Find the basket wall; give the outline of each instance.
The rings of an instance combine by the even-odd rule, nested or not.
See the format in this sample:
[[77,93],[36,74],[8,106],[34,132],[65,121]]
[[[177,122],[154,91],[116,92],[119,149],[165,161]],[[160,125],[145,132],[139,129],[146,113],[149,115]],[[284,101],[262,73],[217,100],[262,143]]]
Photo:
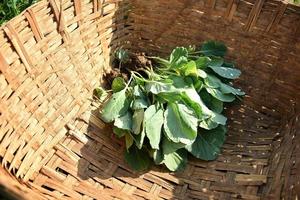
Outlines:
[[[0,28],[0,159],[2,166],[0,173],[0,184],[28,199],[204,199],[293,199],[300,193],[299,180],[300,127],[298,122],[300,93],[300,41],[300,8],[279,1],[261,0],[254,1],[218,0],[197,1],[193,0],[155,0],[151,1],[135,0],[63,0],[42,0]],[[123,46],[133,51],[162,55],[167,55],[174,46],[197,44],[209,38],[224,41],[229,47],[228,59],[235,61],[244,74],[236,83],[246,91],[247,95],[242,103],[230,106],[227,110],[229,121],[229,133],[221,155],[214,162],[207,162],[191,159],[185,171],[175,174],[168,173],[164,168],[154,167],[148,172],[138,174],[130,170],[123,160],[123,145],[111,139],[111,127],[105,126],[97,117],[97,105],[91,103],[92,90],[102,82],[104,73],[110,70],[111,55],[117,47]]]

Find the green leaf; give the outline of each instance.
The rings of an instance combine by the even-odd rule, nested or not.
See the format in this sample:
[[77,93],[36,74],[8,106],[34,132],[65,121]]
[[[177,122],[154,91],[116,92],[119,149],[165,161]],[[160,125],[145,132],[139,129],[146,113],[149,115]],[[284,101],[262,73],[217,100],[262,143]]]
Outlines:
[[123,115],[127,112],[129,105],[129,101],[126,96],[126,89],[124,89],[114,94],[113,94],[109,101],[105,104],[100,114],[101,119],[105,122],[107,123],[111,122],[116,118],[122,115]]
[[186,166],[187,162],[187,154],[186,150],[182,149],[181,149],[177,151],[169,154],[166,154],[165,153],[163,162],[167,168],[171,171],[177,171],[182,169]]
[[202,78],[207,78],[207,74],[204,70],[198,69],[197,71],[197,75]]
[[133,99],[132,105],[133,106],[131,106],[133,110],[143,109],[148,107],[149,104],[148,103],[146,99],[138,98],[134,100]]
[[209,119],[205,119],[200,122],[199,127],[204,128],[202,129],[210,130],[215,128],[218,127],[219,124],[211,120],[211,118],[207,118]]
[[226,125],[227,118],[221,114],[217,113],[214,112],[214,114],[213,112],[210,119],[214,122],[218,124],[225,125]]
[[245,93],[239,89],[236,89],[226,84],[221,84],[220,89],[222,93],[226,94],[230,94],[230,93],[234,95],[238,95],[240,96],[245,95]]
[[194,86],[195,90],[199,92],[199,90],[200,92],[203,87],[203,82],[199,79],[198,79],[194,82]]
[[206,107],[210,107],[211,100],[213,97],[205,90],[201,90],[199,93],[199,95],[205,104],[206,105],[208,106]]
[[177,60],[183,56],[186,57],[188,56],[188,50],[184,47],[176,47],[172,52],[170,56],[170,62],[176,61]]
[[228,79],[234,79],[238,78],[241,74],[241,71],[237,69],[232,68],[222,67],[216,66],[218,67],[213,66],[209,66],[212,70],[220,76]]
[[234,63],[228,62],[224,62],[223,65],[224,67],[235,68],[235,67]]
[[235,100],[235,96],[231,94],[223,94],[220,90],[211,88],[206,88],[207,92],[211,94],[212,96],[221,101],[226,102],[231,102]]
[[127,130],[123,130],[119,128],[115,127],[113,127],[113,132],[116,136],[120,138],[124,136],[128,131]]
[[[145,130],[146,123],[145,114],[146,114],[144,110],[139,112],[143,112],[143,117],[141,117],[141,115],[142,114],[136,114],[136,117],[140,116],[140,117],[142,118],[138,119],[137,118],[135,123],[136,123],[133,128],[137,134],[138,135],[134,135],[134,140],[138,149],[141,149],[143,146],[144,140],[146,135]],[[140,127],[140,133],[138,133],[138,124],[141,123],[139,129]],[[142,120],[142,122],[139,121]],[[151,112],[151,109],[150,110]]]
[[173,103],[178,101],[182,99],[180,98],[182,98],[180,93],[176,92],[171,93],[167,92],[161,92],[163,93],[159,93],[158,96],[159,97],[163,99],[168,102],[173,102]]
[[211,55],[218,56],[224,57],[227,51],[227,48],[223,43],[215,41],[207,41],[202,45],[201,50],[202,53],[207,56],[213,56]]
[[199,133],[196,140],[193,144],[189,145],[186,146],[186,149],[193,155],[198,158],[205,160],[215,160],[220,152],[220,149],[223,144],[225,140],[225,136],[226,130],[224,126],[220,126],[215,129],[208,131],[204,131]]
[[[138,120],[142,120],[142,123],[140,128],[141,132],[136,135],[134,135],[134,140],[138,149],[141,149],[143,146],[144,140],[146,135],[145,130],[145,124],[146,122],[145,117],[145,113],[143,110],[144,114],[143,112],[143,118],[142,118]],[[139,123],[141,122],[137,122],[137,124]],[[137,134],[137,129],[136,132]]]
[[132,130],[132,114],[129,112],[126,113],[126,114],[120,117],[115,119],[114,126],[119,127],[117,128],[128,130]]
[[150,92],[154,94],[158,94],[164,92],[173,92],[177,91],[175,87],[171,84],[173,83],[164,83],[156,81],[151,81],[146,83],[146,87],[145,87],[147,92]]
[[133,88],[133,95],[136,97],[142,98],[146,98],[145,94],[143,92],[139,86],[140,85],[135,85]]
[[181,92],[182,91],[183,91],[187,88],[192,87],[194,83],[194,77],[187,76],[186,75],[184,79],[186,83],[186,87],[182,88]]
[[144,118],[144,109],[138,109],[137,111],[136,109],[133,115],[132,129],[133,133],[137,135],[140,134],[142,127],[143,129],[142,125]]
[[112,83],[112,89],[114,93],[118,92],[124,89],[126,86],[125,80],[121,77],[118,77],[114,78],[114,79]]
[[100,101],[104,101],[108,95],[108,93],[101,87],[97,87],[99,88],[95,88],[94,93],[94,94]]
[[179,47],[175,48],[172,52],[170,56],[170,61],[172,69],[173,68],[177,68],[181,66],[185,63],[187,63],[188,50],[186,48],[182,47]]
[[161,131],[164,120],[163,115],[163,111],[162,109],[156,110],[155,106],[153,105],[150,106],[150,107],[146,109],[144,117],[145,121],[145,126],[146,136],[148,137],[150,144],[153,149],[159,149],[159,145],[161,137]]
[[185,104],[192,108],[195,112],[199,120],[207,118],[211,115],[211,112],[203,102],[201,98],[197,92],[194,88],[187,88],[189,89],[185,89],[183,94],[182,95],[183,100]]
[[223,110],[223,102],[211,96],[206,90],[202,90],[199,95],[201,96],[203,101],[208,108],[213,111],[217,113],[221,113]]
[[225,139],[225,131],[220,130],[226,124],[227,118],[222,115],[223,107],[223,102],[230,102],[234,100],[236,96],[245,94],[240,90],[232,86],[231,80],[239,76],[241,72],[234,68],[233,64],[225,62],[223,57],[226,52],[226,47],[221,43],[209,41],[202,46],[203,54],[194,50],[181,47],[174,49],[168,60],[153,57],[164,65],[159,68],[146,68],[142,76],[135,72],[130,87],[127,87],[124,79],[117,77],[112,85],[114,93],[105,105],[101,112],[101,117],[107,122],[114,122],[113,132],[119,137],[125,137],[126,147],[128,151],[125,154],[125,158],[129,165],[136,170],[141,170],[148,168],[151,158],[157,164],[164,164],[169,169],[173,171],[179,170],[185,166],[187,161],[187,150],[196,156],[206,160],[215,159]]
[[162,164],[163,160],[163,156],[162,151],[160,148],[159,150],[155,149],[154,151],[153,149],[153,157],[154,163],[158,165],[161,164]]
[[180,142],[186,144],[191,144],[194,140],[196,138],[197,132],[197,124],[198,120],[193,111],[189,108],[183,104],[181,104],[169,103],[166,111],[165,112],[164,129],[166,134],[169,139],[176,143]]
[[221,84],[220,78],[219,80],[216,76],[207,74],[207,76],[204,80],[204,84],[209,87],[212,88],[219,88]]
[[180,69],[181,73],[182,71],[184,75],[187,76],[191,75],[193,76],[197,76],[198,74],[198,73],[195,61],[192,60],[187,63],[181,68]]
[[212,60],[208,57],[204,56],[203,57],[199,57],[196,61],[195,60],[197,68],[203,69],[207,67],[208,63]]
[[199,125],[200,127],[205,129],[210,130],[216,128],[219,124],[224,125],[226,124],[227,118],[224,116],[218,113],[211,111],[211,116],[208,118],[201,121]]
[[215,98],[211,98],[211,103],[210,101],[211,105],[210,103],[211,106],[209,108],[213,111],[217,113],[221,113],[223,110],[223,102]]
[[143,146],[145,135],[145,131],[143,127],[141,133],[137,135],[133,135],[134,139],[135,142],[138,149],[141,149]]
[[125,160],[131,168],[138,171],[142,171],[148,169],[148,168],[150,164],[150,159],[148,153],[144,150],[142,149],[140,150],[133,145],[132,147],[127,150],[129,151],[125,151]]
[[212,57],[208,64],[209,67],[221,67],[224,63],[224,59],[220,57]]
[[170,75],[169,77],[173,82],[173,86],[177,88],[184,88],[188,85],[187,84],[183,76]]
[[185,147],[185,144],[181,143],[175,143],[167,138],[168,137],[163,137],[162,142],[162,146],[163,154],[169,154],[174,152],[177,151],[177,150]]
[[133,141],[133,137],[130,133],[126,133],[125,136],[126,149],[128,150],[133,144],[134,140]]

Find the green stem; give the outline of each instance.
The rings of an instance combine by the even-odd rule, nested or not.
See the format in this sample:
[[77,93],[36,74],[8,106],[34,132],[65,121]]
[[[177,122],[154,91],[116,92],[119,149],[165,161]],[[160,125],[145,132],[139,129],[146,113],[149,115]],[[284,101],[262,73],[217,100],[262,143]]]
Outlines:
[[121,69],[122,61],[120,60],[118,69],[120,70]]
[[129,86],[133,78],[133,76],[131,75],[129,80],[124,89],[125,89],[126,91]]
[[190,54],[195,54],[204,53],[206,51],[197,51],[193,52],[188,53]]

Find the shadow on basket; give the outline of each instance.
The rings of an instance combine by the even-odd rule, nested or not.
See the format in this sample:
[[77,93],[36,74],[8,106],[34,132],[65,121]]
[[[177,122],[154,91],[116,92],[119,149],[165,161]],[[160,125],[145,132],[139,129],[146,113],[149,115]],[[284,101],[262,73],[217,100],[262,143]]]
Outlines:
[[[81,144],[77,144],[80,155],[77,168],[78,177],[84,181],[95,181],[98,188],[104,191],[97,193],[104,196],[106,195],[122,199],[135,199],[140,196],[149,199],[157,198],[170,199],[177,197],[178,198],[183,198],[182,194],[180,196],[180,191],[183,189],[188,189],[181,186],[176,186],[182,181],[170,174],[162,167],[153,166],[150,171],[137,172],[132,170],[124,161],[124,155],[125,147],[123,141],[115,138],[113,134],[112,127],[103,123],[99,118],[99,109],[95,109],[90,112],[86,113],[86,118],[89,114],[88,122],[84,119],[77,119],[78,124],[85,124],[82,126],[86,126],[86,137],[82,137],[83,134],[79,134],[73,126],[69,126],[71,134],[81,141]],[[179,175],[184,172],[181,172],[176,174]]]

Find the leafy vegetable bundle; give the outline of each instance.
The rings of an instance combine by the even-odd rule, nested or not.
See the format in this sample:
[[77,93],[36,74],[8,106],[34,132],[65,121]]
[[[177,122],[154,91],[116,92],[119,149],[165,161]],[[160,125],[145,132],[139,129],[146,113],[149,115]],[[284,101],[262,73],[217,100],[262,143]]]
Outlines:
[[156,57],[152,57],[161,65],[155,69],[149,68],[143,69],[144,77],[136,71],[132,71],[128,83],[121,76],[114,79],[112,85],[113,93],[100,112],[102,120],[108,123],[114,122],[113,132],[118,137],[124,137],[126,145],[125,160],[134,170],[142,170],[147,169],[152,159],[156,165],[163,164],[171,171],[182,169],[186,165],[188,153],[203,160],[215,160],[224,142],[226,130],[225,126],[227,118],[221,114],[223,110],[223,102],[233,102],[237,96],[245,95],[241,90],[233,87],[230,81],[239,77],[241,72],[223,58],[227,50],[224,44],[213,41],[207,41],[200,49],[179,47],[173,50],[168,60]]

